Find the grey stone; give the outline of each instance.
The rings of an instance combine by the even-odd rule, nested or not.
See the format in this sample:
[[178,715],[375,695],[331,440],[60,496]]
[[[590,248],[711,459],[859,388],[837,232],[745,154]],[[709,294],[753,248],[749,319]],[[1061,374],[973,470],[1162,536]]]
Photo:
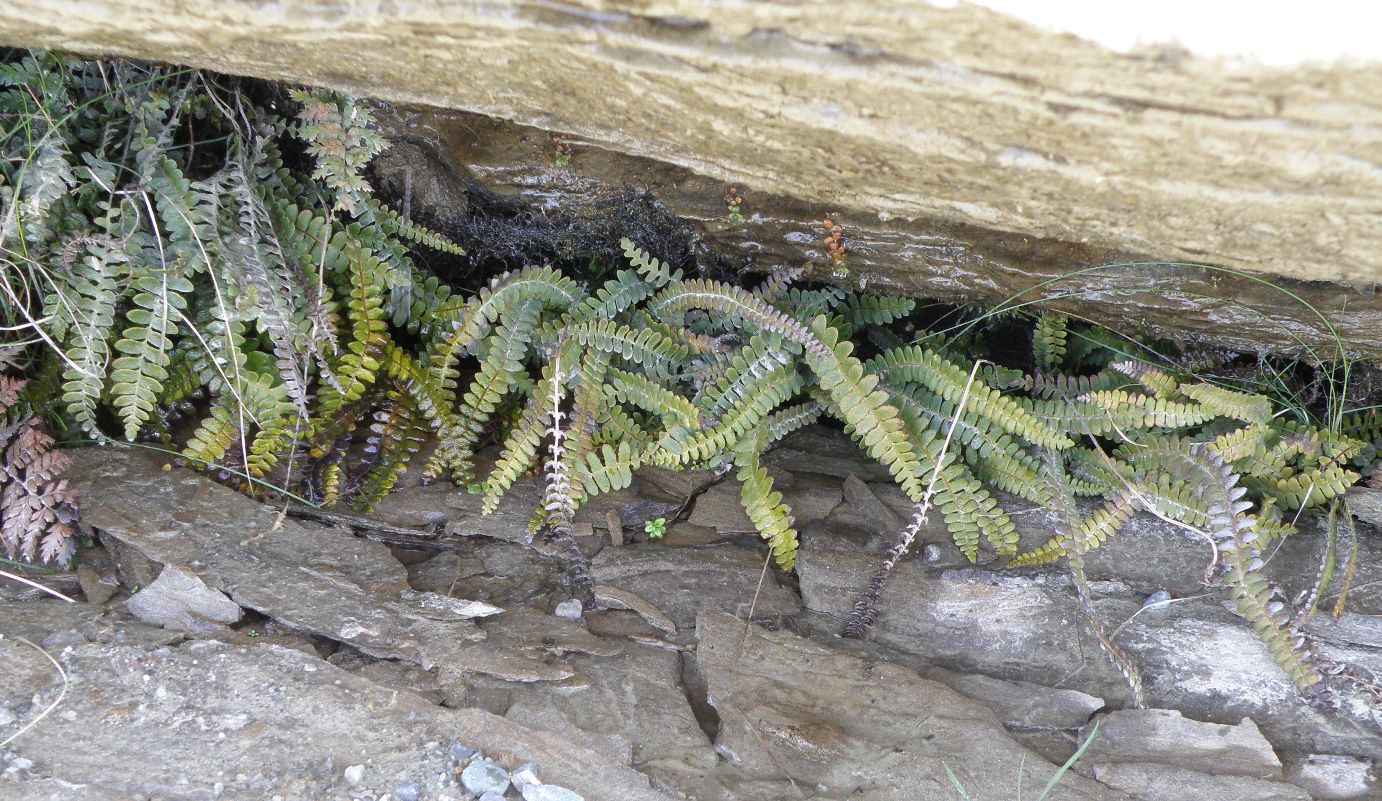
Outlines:
[[[899,562],[881,595],[878,622],[870,636],[878,644],[926,659],[950,670],[1081,691],[1108,700],[1112,706],[1132,705],[1125,678],[1091,644],[1083,623],[1083,612],[1067,577],[1059,573],[1012,574],[974,568],[933,570],[917,558]],[[1177,602],[1166,613],[1133,615],[1142,607],[1142,595],[1125,588],[1111,594],[1096,594],[1095,608],[1106,625],[1122,627],[1117,640],[1141,671],[1148,705],[1179,710],[1192,719],[1232,725],[1250,716],[1279,751],[1334,753],[1370,758],[1382,757],[1382,742],[1342,715],[1326,715],[1310,707],[1275,662],[1248,624],[1213,597]],[[810,538],[798,553],[797,571],[805,607],[823,614],[835,633],[882,557],[834,546],[830,540]],[[1374,670],[1382,669],[1382,655],[1366,643],[1374,630],[1365,619],[1347,624],[1358,630],[1327,650],[1332,659]],[[1353,630],[1340,626],[1340,635]]]
[[571,664],[589,679],[587,686],[573,690],[545,684],[522,689],[505,715],[514,722],[599,745],[612,758],[626,759],[661,786],[672,786],[698,798],[717,759],[688,701],[686,690],[681,685],[681,659],[678,652],[629,642],[622,654],[612,657],[574,656]]
[[1312,754],[1283,757],[1285,779],[1307,791],[1314,799],[1343,800],[1375,797],[1377,782],[1372,761],[1358,758],[1335,755]]
[[419,801],[421,790],[419,783],[409,783],[393,787],[392,795],[399,801]]
[[1278,779],[1282,774],[1281,763],[1270,745],[1249,718],[1234,726],[1188,720],[1179,711],[1160,709],[1127,709],[1114,711],[1098,720],[1099,729],[1083,759],[1089,765],[1156,762],[1219,775]]
[[476,750],[455,742],[448,750],[448,758],[453,762],[458,764],[467,760],[476,754]]
[[168,628],[197,633],[215,632],[224,626],[239,621],[242,615],[242,609],[223,593],[210,588],[195,573],[179,565],[167,564],[155,581],[132,596],[125,603],[126,608],[138,618],[148,623]]
[[583,611],[582,602],[578,599],[572,598],[559,603],[553,611],[554,615],[573,621],[577,621],[581,619]]
[[[974,798],[1002,798],[1011,794],[1020,765],[1025,767],[1029,783],[1040,786],[1056,768],[1011,740],[991,709],[907,668],[868,657],[846,653],[781,632],[769,632],[755,626],[745,640],[743,622],[719,613],[702,613],[697,622],[697,659],[708,683],[709,697],[720,718],[716,749],[733,765],[764,779],[790,779],[798,785],[813,788],[823,797],[897,801],[926,798],[951,798],[955,794],[944,768],[951,766]],[[1123,795],[1075,774],[1065,775],[1052,799],[1123,799]]]
[[346,768],[343,774],[344,779],[349,785],[354,786],[358,785],[364,780],[366,769],[365,765],[361,764],[356,764]]
[[467,790],[475,794],[481,794],[491,792],[502,794],[508,789],[510,782],[508,771],[501,765],[486,758],[478,758],[469,763],[461,774],[461,781]]
[[641,492],[650,497],[660,496],[670,501],[685,503],[701,493],[718,479],[713,470],[676,470],[655,466],[645,466],[638,470],[635,477]]
[[17,719],[17,717],[9,706],[0,706],[0,727],[8,726],[14,723]]
[[[172,648],[91,643],[74,648],[62,657],[73,679],[60,709],[26,733],[21,746],[30,754],[42,754],[42,774],[50,783],[24,792],[18,799],[194,798],[210,798],[216,781],[225,784],[223,797],[248,799],[337,797],[345,792],[323,793],[320,782],[342,782],[340,768],[316,774],[305,766],[367,764],[371,782],[384,789],[453,771],[454,767],[442,743],[457,742],[542,766],[543,778],[597,800],[670,801],[669,795],[652,789],[646,777],[601,755],[584,743],[533,730],[480,710],[441,708],[404,690],[387,688],[296,651],[272,645],[234,645],[203,639]],[[49,662],[31,648],[6,638],[0,641],[0,705],[28,704],[37,692],[53,698],[59,685]],[[100,789],[83,795],[69,790],[77,784]]]
[[[731,545],[675,548],[649,543],[602,551],[593,561],[592,574],[597,583],[632,592],[662,610],[681,628],[693,626],[697,610],[715,610],[746,614],[758,589],[765,553]],[[771,569],[759,592],[755,615],[764,619],[795,613],[801,605],[794,595],[776,584]]]
[[1350,509],[1354,516],[1378,528],[1382,528],[1382,489],[1360,486],[1356,486],[1349,489],[1346,494]]
[[510,779],[513,785],[520,790],[527,785],[541,784],[533,764],[526,764],[516,768],[510,772]]
[[1310,795],[1292,784],[1242,776],[1220,776],[1161,764],[1139,763],[1122,763],[1095,766],[1093,770],[1095,779],[1142,801],[1241,801],[1311,801]]
[[478,797],[477,801],[505,801],[505,797],[503,794],[491,792],[487,792]]
[[852,473],[845,478],[842,488],[843,497],[853,511],[865,518],[878,530],[889,533],[895,533],[903,527],[904,521],[879,499],[866,483]]
[[[742,506],[740,483],[736,480],[725,480],[713,486],[696,499],[688,523],[714,529],[721,534],[752,533],[757,530]],[[783,500],[791,507],[794,517],[801,523],[823,519],[840,504],[843,496],[838,482],[814,481],[799,482],[791,489],[783,492]]]
[[680,522],[672,525],[668,528],[661,541],[664,545],[679,546],[686,546],[714,544],[719,542],[724,538],[716,528],[685,522]]
[[1018,728],[1070,730],[1078,729],[1089,721],[1090,715],[1105,706],[1105,700],[1074,690],[1053,689],[1025,682],[1002,680],[980,674],[951,674],[939,678],[952,688],[986,704],[996,712],[1006,726]]
[[605,585],[596,585],[595,592],[597,602],[611,609],[628,609],[639,615],[646,623],[664,633],[675,634],[677,630],[676,624],[654,605],[634,593]]
[[61,650],[67,647],[85,644],[89,640],[77,628],[58,630],[42,640],[43,647],[50,650]]
[[1160,590],[1146,597],[1143,604],[1143,609],[1149,612],[1163,612],[1171,608],[1171,596],[1169,592]]
[[554,785],[539,784],[537,785],[527,785],[522,788],[522,796],[525,801],[585,801],[582,796],[568,789]]
[[544,663],[540,657],[503,652],[490,645],[475,646],[485,635],[467,616],[485,608],[439,594],[416,593],[407,584],[407,572],[381,544],[280,518],[277,509],[257,503],[188,470],[161,471],[159,462],[129,449],[88,450],[69,473],[69,480],[83,492],[85,521],[102,532],[104,538],[158,563],[196,565],[200,578],[244,607],[253,609],[289,626],[346,643],[373,657],[411,661],[427,669],[442,665],[449,670],[484,672],[519,680],[558,680],[572,675],[568,669]]

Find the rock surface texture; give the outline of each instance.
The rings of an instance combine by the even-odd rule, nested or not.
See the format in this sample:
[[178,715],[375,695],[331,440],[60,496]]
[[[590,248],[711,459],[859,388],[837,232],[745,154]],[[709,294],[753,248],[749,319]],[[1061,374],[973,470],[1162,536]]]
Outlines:
[[[1073,590],[1058,570],[1003,573],[967,565],[939,529],[925,529],[883,593],[878,625],[870,641],[840,640],[835,633],[906,504],[843,435],[812,427],[793,435],[767,461],[787,493],[817,492],[816,503],[802,503],[804,536],[796,577],[763,570],[763,551],[719,497],[732,478],[669,489],[665,475],[609,502],[611,516],[678,494],[681,518],[700,513],[714,539],[681,545],[649,541],[637,526],[624,546],[588,525],[579,542],[593,557],[599,605],[569,619],[553,613],[570,596],[557,559],[527,537],[517,509],[479,522],[458,491],[413,485],[389,499],[395,526],[411,519],[427,552],[405,552],[294,518],[141,453],[107,447],[79,453],[71,477],[90,504],[88,518],[103,546],[82,552],[82,567],[118,582],[94,582],[85,604],[30,596],[0,608],[0,740],[20,735],[0,751],[0,799],[380,799],[399,801],[781,801],[908,801],[956,797],[947,767],[975,798],[1013,798],[1019,779],[1032,797],[1084,740],[1093,741],[1050,798],[1095,801],[1377,799],[1375,725],[1340,715],[1324,716],[1301,703],[1246,624],[1184,577],[1204,572],[1198,543],[1145,520],[1112,539],[1137,557],[1090,562],[1097,611],[1144,674],[1150,709],[1130,709],[1128,689],[1087,634]],[[1359,592],[1354,612],[1310,630],[1335,658],[1382,674],[1378,596]],[[1315,571],[1309,529],[1296,538],[1305,550],[1278,555],[1283,586],[1307,585]],[[1175,601],[1164,611],[1137,611],[1159,584]],[[1019,515],[1029,538],[1044,535],[1039,512]],[[440,498],[438,520],[422,513]]]
[[[1343,282],[1366,291],[1291,282],[1356,347],[1382,350],[1371,286],[1382,277],[1382,229],[1375,225],[1382,184],[1382,65],[1371,63],[1269,67],[1198,58],[1174,48],[1120,54],[1072,36],[1052,33],[975,5],[842,2],[771,3],[674,0],[473,3],[449,0],[383,5],[362,0],[256,3],[207,0],[13,0],[0,7],[0,43],[150,59],[342,89],[354,94],[481,115],[459,119],[402,113],[398,128],[434,140],[480,176],[552,198],[571,182],[554,169],[550,131],[566,137],[573,169],[653,190],[679,214],[699,221],[710,239],[763,264],[807,262],[819,278],[835,270],[821,243],[823,215],[844,224],[850,278],[926,296],[1000,300],[1048,280],[1075,275],[1041,290],[1087,316],[1127,325],[1145,318],[1168,329],[1291,345],[1291,336],[1328,342],[1330,334],[1311,311],[1249,278],[1168,265],[1078,272],[1095,264],[1149,258],[1223,265],[1281,279]],[[743,222],[729,222],[725,196],[731,185],[741,194]],[[1262,324],[1253,309],[1271,312],[1291,329]]]

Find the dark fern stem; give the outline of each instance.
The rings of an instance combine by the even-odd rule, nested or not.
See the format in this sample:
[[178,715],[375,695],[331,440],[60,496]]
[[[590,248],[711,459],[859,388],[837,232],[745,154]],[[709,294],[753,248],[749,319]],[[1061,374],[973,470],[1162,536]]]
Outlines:
[[878,616],[878,603],[882,589],[893,569],[909,549],[918,532],[927,521],[927,509],[919,505],[911,522],[899,532],[897,539],[889,551],[887,557],[878,567],[865,589],[861,592],[841,633],[842,637],[852,639],[863,639],[875,624]]

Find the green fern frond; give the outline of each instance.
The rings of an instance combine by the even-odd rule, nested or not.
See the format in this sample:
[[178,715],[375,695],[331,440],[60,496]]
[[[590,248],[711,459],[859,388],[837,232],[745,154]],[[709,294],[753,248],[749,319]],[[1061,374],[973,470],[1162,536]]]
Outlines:
[[1207,383],[1180,384],[1179,390],[1182,395],[1198,403],[1205,409],[1220,417],[1230,418],[1253,424],[1265,424],[1272,418],[1271,402],[1267,397],[1237,392]]
[[879,379],[877,374],[866,374],[865,365],[852,355],[853,347],[849,341],[840,341],[838,330],[830,327],[824,314],[812,319],[810,332],[824,348],[824,355],[815,349],[807,349],[806,358],[822,390],[829,395],[832,411],[846,423],[847,429],[871,456],[885,465],[908,496],[916,503],[921,503],[925,493],[921,462],[896,408],[887,402],[887,393],[876,389]]
[[594,318],[569,327],[565,331],[566,335],[583,345],[622,357],[626,361],[667,372],[674,369],[690,356],[689,348],[683,343],[668,337],[659,331],[650,328],[634,329],[610,319]]
[[903,318],[912,313],[916,304],[914,299],[902,296],[880,295],[851,292],[844,299],[838,309],[846,324],[855,329],[871,326],[883,326]]
[[694,279],[673,284],[659,292],[649,303],[648,309],[656,317],[675,325],[681,314],[692,309],[703,309],[736,318],[761,330],[773,332],[801,345],[820,358],[829,358],[828,351],[805,326],[744,290],[704,279]]
[[1133,360],[1125,360],[1111,363],[1108,368],[1124,374],[1135,380],[1153,394],[1157,399],[1169,399],[1174,397],[1180,385],[1179,379],[1144,362]]
[[763,423],[765,434],[765,445],[769,445],[785,437],[798,429],[814,424],[824,412],[823,406],[815,401],[806,401],[780,410],[768,416]]
[[551,401],[554,396],[555,363],[545,365],[541,380],[536,385],[520,418],[511,428],[502,446],[500,457],[485,482],[485,490],[482,505],[482,513],[488,515],[497,509],[503,495],[516,480],[536,464],[538,450],[552,415]]
[[374,463],[365,475],[355,502],[357,508],[367,510],[386,496],[396,484],[409,463],[421,448],[429,431],[426,418],[416,406],[411,395],[401,388],[391,389],[385,405],[376,411],[366,440],[365,453],[372,458]]
[[605,444],[598,449],[586,453],[574,474],[582,484],[586,496],[590,497],[623,489],[631,485],[634,471],[646,461],[648,453],[633,447],[626,440],[615,446]]
[[1080,401],[1092,404],[1101,409],[1108,415],[1112,426],[1122,429],[1155,428],[1183,428],[1200,425],[1216,417],[1215,413],[1197,404],[1187,404],[1146,395],[1134,394],[1119,390],[1110,390],[1090,393],[1081,397]]
[[1068,330],[1067,329],[1068,319],[1065,315],[1051,314],[1042,314],[1036,318],[1032,341],[1036,366],[1039,371],[1047,373],[1058,372],[1062,367],[1066,351]]
[[760,462],[762,437],[753,437],[735,450],[735,462],[739,469],[737,476],[741,483],[741,501],[748,516],[762,539],[768,543],[776,563],[782,570],[790,572],[793,568],[798,547],[798,537],[791,509],[783,500],[781,493],[773,490],[773,482]]
[[1040,546],[1019,555],[1008,563],[1008,567],[1019,567],[1054,561],[1072,552],[1085,553],[1098,547],[1127,523],[1136,508],[1135,494],[1124,491],[1111,496],[1104,505],[1084,519],[1069,533],[1059,534]]
[[682,271],[669,271],[663,263],[638,247],[631,239],[622,238],[620,244],[625,256],[646,282],[657,288],[681,282],[682,277]]
[[542,309],[541,301],[535,299],[521,302],[507,311],[502,322],[490,337],[486,355],[455,412],[442,418],[437,452],[424,474],[435,475],[448,468],[458,483],[470,482],[473,470],[473,452],[482,435],[489,420],[505,396],[512,390],[523,367],[522,361],[528,350],[530,339]]
[[187,307],[185,293],[190,293],[194,287],[183,275],[164,269],[140,269],[132,283],[135,290],[126,318],[129,323],[115,343],[115,350],[122,355],[113,360],[111,374],[111,400],[123,422],[126,439],[133,441],[141,425],[154,414],[156,401],[168,376],[167,369],[173,346],[173,338],[180,331],[176,321]]
[[[957,404],[965,392],[968,372],[933,352],[917,346],[909,346],[880,354],[866,364],[868,371],[894,384],[910,384],[923,387],[949,402]],[[1073,440],[1031,414],[1014,400],[985,385],[977,384],[970,389],[966,407],[974,416],[987,418],[1005,431],[1041,447],[1062,450],[1073,446]]]
[[700,427],[700,411],[687,399],[640,375],[611,367],[608,373],[609,387],[621,402],[630,403],[659,416],[671,418],[681,425],[693,428]]

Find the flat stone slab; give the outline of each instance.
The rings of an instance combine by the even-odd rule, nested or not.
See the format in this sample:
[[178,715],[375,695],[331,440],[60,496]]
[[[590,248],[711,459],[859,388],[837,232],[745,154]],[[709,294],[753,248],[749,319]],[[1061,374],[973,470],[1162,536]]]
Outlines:
[[[1126,683],[1088,632],[1079,603],[1067,577],[1057,571],[1021,575],[974,568],[931,570],[918,558],[900,561],[882,592],[878,622],[870,637],[878,644],[926,659],[947,669],[1076,690],[1109,700],[1113,706],[1131,706],[1131,695]],[[1233,725],[1250,716],[1273,745],[1284,751],[1340,754],[1382,759],[1382,740],[1342,715],[1325,715],[1307,705],[1246,622],[1213,597],[1179,602],[1164,612],[1141,612],[1142,596],[1115,582],[1108,582],[1094,603],[1107,630],[1123,627],[1116,640],[1142,671],[1148,705],[1179,710],[1193,719]],[[835,634],[882,557],[808,540],[798,554],[797,568],[804,606],[823,615],[819,625]],[[1354,617],[1347,622],[1356,631],[1344,640],[1348,626],[1329,627],[1341,639],[1325,644],[1329,656],[1373,670],[1382,669],[1382,650],[1371,645],[1379,619]]]
[[[61,706],[12,745],[34,764],[28,781],[1,784],[0,796],[15,800],[146,798],[193,799],[346,798],[351,789],[381,794],[401,785],[422,784],[428,798],[439,798],[438,778],[455,770],[446,752],[454,742],[478,749],[510,766],[533,763],[544,780],[576,791],[591,801],[672,801],[630,768],[610,761],[581,743],[534,730],[478,709],[443,709],[406,690],[383,686],[308,655],[274,645],[235,646],[211,639],[168,649],[84,643],[60,655],[72,682]],[[0,639],[0,704],[25,704],[37,694],[46,706],[62,684],[53,670],[15,670],[19,664],[48,665],[45,659],[20,643]],[[0,738],[11,733],[22,721],[0,728]],[[447,790],[453,798],[464,795],[454,784]]]
[[345,643],[378,658],[401,659],[423,666],[489,673],[518,681],[557,680],[573,675],[569,667],[538,654],[505,649],[484,641],[487,635],[471,620],[503,611],[495,605],[409,588],[406,569],[380,544],[280,517],[275,508],[257,502],[187,469],[161,470],[162,462],[130,448],[87,449],[76,454],[68,479],[83,492],[85,522],[154,563],[183,566],[211,588],[226,593],[236,604],[259,612],[289,626]]
[[754,614],[758,618],[769,618],[798,612],[801,604],[795,595],[779,586],[771,572],[763,577],[763,569],[766,552],[730,545],[695,547],[671,547],[650,543],[620,548],[605,549],[593,559],[592,572],[595,582],[634,593],[664,612],[680,629],[692,626],[699,610],[714,610],[746,615],[758,594]]
[[[954,798],[955,792],[944,770],[949,765],[975,799],[1008,798],[1024,765],[1027,786],[1041,787],[1057,768],[1013,741],[989,707],[899,665],[845,653],[781,632],[770,632],[754,626],[746,638],[742,621],[711,611],[697,618],[697,660],[708,684],[709,697],[721,719],[716,749],[731,762],[765,778],[786,778],[819,791],[821,797],[887,801]],[[1074,774],[1067,774],[1050,797],[1054,801],[1126,799],[1122,794]]]

